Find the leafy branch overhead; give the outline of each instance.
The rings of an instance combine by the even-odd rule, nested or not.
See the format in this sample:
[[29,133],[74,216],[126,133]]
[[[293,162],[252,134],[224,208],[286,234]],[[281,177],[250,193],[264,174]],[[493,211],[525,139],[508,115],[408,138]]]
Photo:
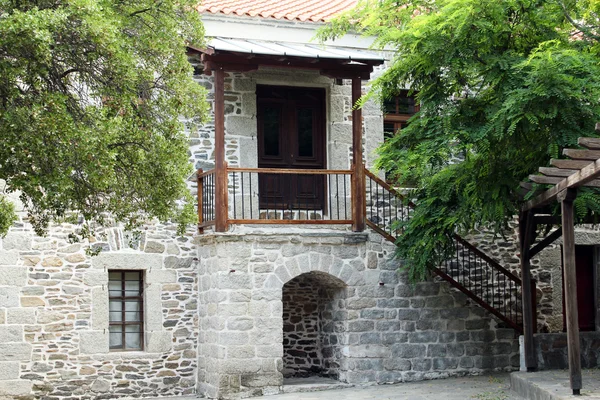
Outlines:
[[[351,30],[376,38],[374,47],[390,51],[393,57],[388,69],[373,82],[369,96],[388,98],[394,96],[400,88],[410,88],[421,104],[420,110],[409,125],[380,148],[379,167],[391,172],[398,186],[414,185],[415,212],[398,241],[398,256],[406,259],[411,278],[421,279],[448,254],[453,231],[464,233],[478,226],[490,226],[500,233],[518,212],[521,200],[518,194],[519,183],[560,154],[562,148],[575,145],[579,136],[590,136],[600,116],[600,18],[600,3],[596,1],[492,0],[362,0],[354,10],[336,19],[318,35],[323,39],[335,37]],[[593,212],[600,212],[599,202],[590,200],[595,196],[585,195],[580,198],[578,208],[583,215],[590,206]]]
[[[185,0],[82,0],[64,1],[28,0],[22,1],[0,0],[0,178],[6,182],[6,192],[18,192],[37,233],[43,233],[50,221],[74,212],[89,221],[101,222],[107,214],[131,226],[148,217],[164,219],[188,215],[192,206],[178,207],[179,201],[190,195],[185,182],[192,172],[188,160],[188,141],[183,131],[182,117],[198,122],[208,114],[204,88],[193,82],[185,45],[189,42],[199,46],[203,44],[203,29],[193,1]],[[0,207],[0,222],[11,218],[4,207]],[[6,225],[1,223],[0,233],[6,233]]]

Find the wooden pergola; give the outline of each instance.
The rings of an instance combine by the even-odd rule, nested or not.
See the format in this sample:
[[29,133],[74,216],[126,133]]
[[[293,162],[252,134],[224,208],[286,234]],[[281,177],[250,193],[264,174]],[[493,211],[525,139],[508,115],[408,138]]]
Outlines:
[[[523,309],[525,363],[528,371],[536,371],[537,365],[533,335],[535,329],[533,311],[531,306],[530,265],[531,258],[562,236],[563,240],[562,252],[564,269],[563,278],[565,305],[570,383],[574,395],[579,395],[582,387],[581,362],[577,298],[574,227],[575,223],[573,203],[579,187],[600,187],[600,138],[579,138],[578,144],[585,149],[564,149],[563,154],[570,159],[551,159],[551,167],[540,167],[539,172],[543,175],[532,175],[528,178],[533,182],[540,184],[553,184],[554,186],[526,202],[522,208],[519,220],[519,236],[521,252],[521,261]],[[561,226],[533,246],[537,225],[549,225],[560,224]],[[555,200],[561,203],[561,217],[551,216],[548,208]],[[529,189],[531,183],[521,185]]]

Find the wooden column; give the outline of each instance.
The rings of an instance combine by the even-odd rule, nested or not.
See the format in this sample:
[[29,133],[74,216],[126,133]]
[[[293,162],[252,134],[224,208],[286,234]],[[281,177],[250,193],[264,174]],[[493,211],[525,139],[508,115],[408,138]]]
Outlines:
[[203,169],[197,169],[197,200],[198,206],[197,204],[198,222],[198,234],[204,234],[203,221],[203,200],[204,202],[203,195],[203,176],[202,178]]
[[215,78],[214,87],[214,114],[215,136],[215,232],[224,232],[228,230],[227,216],[228,218],[227,168],[225,160],[225,138],[224,115],[224,78],[225,72],[222,66],[218,66],[214,73]]
[[532,210],[521,213],[519,220],[520,257],[521,275],[521,282],[522,300],[525,364],[528,372],[537,370],[537,356],[535,351],[533,334],[534,332],[534,324],[536,319],[533,315],[532,298],[532,289],[530,271],[530,258],[529,254],[534,227]]
[[353,168],[352,197],[352,215],[353,223],[352,230],[355,232],[361,232],[365,230],[366,206],[366,189],[363,159],[362,134],[362,109],[355,106],[361,96],[361,80],[358,76],[352,79],[352,102],[353,108],[352,113],[353,151],[352,170]]
[[564,269],[563,278],[568,346],[568,354],[570,378],[570,384],[574,395],[579,395],[582,384],[579,331],[578,320],[577,298],[576,275],[575,244],[574,235],[574,213],[573,202],[576,196],[576,189],[565,189],[557,195],[557,199],[561,202],[562,216],[563,246],[563,257]]

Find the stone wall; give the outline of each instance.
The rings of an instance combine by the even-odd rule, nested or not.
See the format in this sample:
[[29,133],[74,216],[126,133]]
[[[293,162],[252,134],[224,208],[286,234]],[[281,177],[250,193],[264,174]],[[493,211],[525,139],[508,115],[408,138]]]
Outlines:
[[316,271],[341,281],[345,285],[330,311],[335,317],[330,328],[320,327],[322,333],[335,332],[336,346],[331,347],[333,364],[338,363],[337,374],[340,381],[354,383],[383,383],[435,378],[500,369],[513,369],[519,366],[518,346],[513,329],[502,329],[489,314],[443,282],[425,282],[414,285],[408,283],[405,275],[398,272],[398,262],[390,258],[394,247],[377,234],[358,234],[321,229],[317,232],[281,229],[275,232],[256,231],[222,234],[207,234],[196,238],[200,259],[199,270],[201,285],[200,317],[201,331],[199,369],[199,392],[210,397],[229,398],[278,392],[282,382],[284,348],[282,291],[285,284],[300,275]]
[[[568,369],[567,334],[566,333],[543,333],[534,335],[534,348],[537,355],[538,365],[538,369],[542,370],[553,369]],[[582,368],[596,368],[600,367],[600,332],[580,332],[580,340],[581,364]],[[523,370],[524,365],[520,366]]]
[[344,297],[343,282],[323,273],[314,271],[297,276],[285,284],[282,291],[283,313],[283,377],[305,377],[315,375],[333,377],[338,377],[340,351],[338,333],[336,327],[336,320],[344,308],[339,306]]
[[[130,236],[118,227],[102,229],[83,243],[70,240],[70,234],[80,228],[76,225],[64,224],[53,226],[46,237],[35,237],[26,221],[19,221],[0,242],[0,398],[23,399],[67,399],[114,398],[124,396],[155,396],[189,394],[194,392],[196,383],[197,343],[197,270],[194,259],[197,255],[191,233],[180,238],[174,235],[175,226],[150,224],[139,235]],[[108,271],[118,269],[144,270],[145,351],[124,352],[109,351],[108,330]],[[85,252],[90,247],[103,249],[100,255],[92,257]]]
[[282,291],[283,313],[283,377],[302,377],[320,373],[322,369],[322,359],[320,339],[320,326],[319,309],[320,303],[319,286],[314,284],[308,275],[304,274],[293,279],[285,284]]

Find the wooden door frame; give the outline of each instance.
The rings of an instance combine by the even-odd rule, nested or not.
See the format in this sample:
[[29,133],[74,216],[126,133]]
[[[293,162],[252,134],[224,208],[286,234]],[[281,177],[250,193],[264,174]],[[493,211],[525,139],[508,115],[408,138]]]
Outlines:
[[[328,99],[326,87],[315,86],[294,86],[263,83],[258,83],[256,87],[257,129],[257,164],[258,168],[326,169],[328,161],[327,140],[327,123]],[[280,133],[287,128],[290,132],[289,136],[280,135],[279,148],[283,155],[278,162],[269,163],[264,152],[264,137],[261,108],[261,104],[281,104],[282,121],[280,125]],[[297,109],[310,108],[317,110],[316,117],[313,110],[313,117],[316,121],[314,128],[316,139],[313,143],[313,157],[315,162],[311,163],[301,159],[299,153],[297,119],[292,118],[292,114],[297,116]],[[327,209],[327,188],[323,181],[322,188],[315,192],[318,204],[313,210],[320,210],[325,214]],[[319,99],[320,107],[314,107],[314,104],[299,101],[293,98],[300,97],[302,91],[309,91],[315,94]],[[280,91],[286,95],[279,100],[273,97],[259,96],[259,90],[268,90],[269,88]],[[294,189],[289,189],[289,205],[294,209],[294,205],[298,200],[298,195]],[[311,209],[307,201],[305,209]],[[320,175],[313,179],[322,180]],[[289,102],[294,102],[293,109]],[[301,203],[297,203],[298,208],[301,208]],[[280,208],[285,210],[285,204]],[[289,118],[287,124],[285,118]]]

